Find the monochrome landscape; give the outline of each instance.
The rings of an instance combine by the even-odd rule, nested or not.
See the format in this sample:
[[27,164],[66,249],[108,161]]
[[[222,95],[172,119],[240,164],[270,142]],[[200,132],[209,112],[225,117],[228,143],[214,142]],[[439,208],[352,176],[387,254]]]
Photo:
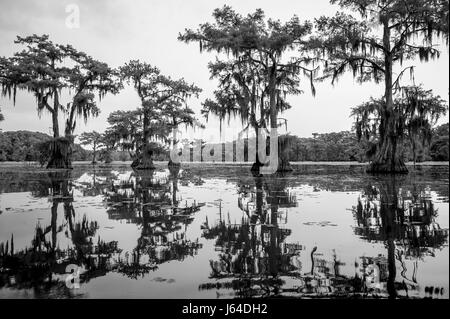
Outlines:
[[[413,0],[227,1],[75,1],[71,4],[54,0],[0,2],[0,298],[202,299],[267,298],[348,299],[449,299],[449,179],[448,68],[449,0]],[[193,313],[195,305],[185,304],[188,313]]]

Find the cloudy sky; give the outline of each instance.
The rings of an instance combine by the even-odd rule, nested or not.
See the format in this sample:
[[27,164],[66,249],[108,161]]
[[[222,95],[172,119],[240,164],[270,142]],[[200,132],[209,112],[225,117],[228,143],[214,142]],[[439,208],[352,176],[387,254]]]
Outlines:
[[[201,102],[212,94],[216,84],[209,79],[207,63],[214,59],[214,54],[200,54],[198,46],[194,44],[188,45],[177,40],[178,33],[187,28],[195,28],[201,23],[212,20],[211,13],[216,8],[228,4],[242,14],[252,12],[257,8],[262,8],[268,17],[286,20],[297,14],[301,20],[311,20],[322,15],[332,15],[338,10],[337,6],[330,5],[328,0],[234,0],[230,1],[218,0],[98,0],[94,1],[28,0],[0,0],[0,56],[11,56],[18,48],[13,42],[17,35],[48,34],[55,43],[67,43],[114,67],[118,67],[131,59],[140,59],[160,68],[162,72],[175,78],[183,78],[198,85],[203,91],[199,99],[191,99],[190,106],[199,114]],[[350,108],[366,100],[371,96],[377,97],[382,95],[383,87],[369,83],[362,85],[356,83],[350,75],[346,75],[334,87],[328,82],[317,85],[317,95],[313,98],[305,81],[304,95],[289,98],[293,108],[282,115],[289,120],[288,131],[299,136],[310,136],[314,132],[326,132],[347,130],[351,128]],[[0,106],[6,119],[1,125],[2,130],[28,130],[49,133],[51,121],[49,115],[43,115],[41,119],[37,117],[35,101],[28,93],[19,93],[15,107],[8,99],[0,99]],[[411,63],[416,65],[415,80],[448,100],[448,49],[443,47],[441,59],[424,64],[417,61]],[[98,118],[89,120],[87,124],[79,122],[76,133],[91,130],[103,131],[106,127],[106,119],[109,113],[116,110],[133,110],[139,105],[138,98],[131,88],[127,88],[118,95],[108,96],[99,103],[102,113]],[[80,11],[80,28],[68,28],[65,23],[68,16],[66,9],[69,4],[76,4]],[[204,135],[220,137],[218,120],[209,120]],[[232,123],[228,132],[235,133],[238,123]],[[440,123],[448,121],[443,118]]]

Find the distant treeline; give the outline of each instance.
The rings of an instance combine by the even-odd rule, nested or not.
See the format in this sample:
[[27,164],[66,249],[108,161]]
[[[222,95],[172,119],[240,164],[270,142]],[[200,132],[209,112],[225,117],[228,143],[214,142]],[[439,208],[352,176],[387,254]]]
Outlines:
[[[292,161],[357,161],[364,162],[370,160],[370,155],[367,150],[371,148],[363,141],[359,142],[355,133],[348,131],[335,133],[315,134],[314,137],[306,138],[292,137],[289,146],[289,159]],[[432,130],[432,135],[431,142],[424,147],[420,146],[416,150],[416,162],[429,161],[449,161],[449,123],[438,126]],[[414,161],[413,151],[409,140],[405,140],[403,146],[405,151],[404,156],[406,161]]]
[[[335,133],[314,134],[314,137],[308,138],[302,138],[295,136],[289,136],[288,151],[290,161],[358,161],[363,162],[369,160],[367,153],[368,146],[363,142],[359,142],[354,132],[346,131]],[[52,139],[49,135],[38,132],[22,131],[0,133],[0,161],[40,161],[39,144]],[[430,144],[424,147],[420,147],[416,151],[416,159],[418,162],[425,161],[449,161],[449,123],[434,128]],[[131,157],[127,152],[113,151],[106,154],[100,150],[99,155],[99,161],[105,161],[107,156],[109,161],[130,161]],[[92,160],[92,151],[86,150],[78,144],[75,144],[73,157],[75,161],[88,161]],[[405,156],[405,160],[410,161],[414,159],[411,145],[409,141],[404,141]],[[169,160],[169,154],[167,150],[167,153],[158,154],[156,160]]]
[[[22,131],[10,131],[6,132],[0,132],[0,161],[39,161],[40,156],[39,145],[44,142],[51,140],[50,136],[46,134],[38,132]],[[74,160],[82,161],[90,159],[90,151],[84,149],[79,145],[75,143],[74,150]]]
[[[41,155],[39,145],[52,139],[49,135],[39,132],[23,131],[10,131],[4,132],[0,131],[0,162],[9,161],[19,162],[24,161],[39,162]],[[101,151],[99,159],[104,162],[108,156],[108,161],[130,161],[131,158],[127,151],[111,151],[106,154]],[[93,156],[93,151],[84,149],[80,144],[75,144],[73,152],[73,161],[91,161]],[[161,160],[167,160],[164,156]]]
[[[349,131],[336,132],[319,134],[320,133],[313,134],[313,137],[307,138],[290,135],[285,135],[279,138],[287,139],[286,148],[289,160],[293,162],[312,161],[351,161],[366,162],[371,160],[372,153],[370,149],[374,146],[364,140],[359,141],[355,132]],[[431,161],[449,161],[449,123],[435,127],[432,131],[432,135],[429,143],[425,143],[423,147],[420,143],[416,143],[415,156],[416,162]],[[405,138],[402,145],[404,161],[414,161],[414,154],[411,141]],[[230,142],[226,145],[235,152],[235,148]],[[222,147],[222,158],[225,162],[225,156],[224,147]],[[233,152],[233,159],[237,158]],[[269,148],[269,141],[267,141],[267,147]],[[191,161],[193,156],[191,155]]]

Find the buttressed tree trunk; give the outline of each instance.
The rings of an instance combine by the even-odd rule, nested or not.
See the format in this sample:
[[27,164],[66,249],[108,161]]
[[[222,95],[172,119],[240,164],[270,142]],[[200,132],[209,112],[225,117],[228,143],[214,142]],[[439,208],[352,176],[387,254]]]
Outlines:
[[[388,53],[385,53],[385,107],[380,126],[380,143],[374,158],[366,171],[370,173],[407,173],[408,171],[405,165],[399,148],[400,142],[395,130],[396,126],[396,116],[394,111],[392,70],[393,60],[392,54]],[[384,21],[384,26],[383,43],[388,52],[390,52],[390,30],[388,25],[388,21]]]

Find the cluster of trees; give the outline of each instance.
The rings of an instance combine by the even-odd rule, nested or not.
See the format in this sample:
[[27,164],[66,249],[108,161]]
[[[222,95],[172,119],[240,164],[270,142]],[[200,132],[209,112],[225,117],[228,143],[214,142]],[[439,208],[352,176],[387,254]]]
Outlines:
[[[105,63],[96,60],[85,53],[77,50],[69,45],[54,44],[47,35],[40,36],[33,35],[25,37],[18,36],[15,42],[25,48],[21,51],[17,52],[10,58],[0,57],[0,80],[3,96],[7,96],[15,102],[17,90],[22,90],[32,93],[36,99],[38,116],[45,112],[50,113],[52,117],[53,139],[49,141],[44,149],[48,168],[71,168],[72,152],[74,141],[74,131],[76,127],[78,118],[82,118],[86,121],[90,117],[98,116],[99,110],[95,101],[95,94],[101,99],[108,93],[116,94],[121,87],[121,83],[117,80],[117,73]],[[60,137],[59,120],[61,114],[66,115],[64,137]],[[63,93],[71,97],[67,101],[62,101]]]
[[[384,84],[384,95],[352,109],[358,139],[366,144],[372,152],[369,172],[405,173],[403,143],[410,140],[414,153],[429,140],[431,129],[439,117],[446,113],[447,107],[442,99],[420,86],[402,86],[403,75],[408,71],[413,74],[412,65],[395,72],[405,61],[420,58],[423,62],[440,56],[436,46],[443,38],[448,46],[448,1],[409,0],[331,0],[331,4],[337,4],[344,10],[331,17],[321,17],[312,22],[301,22],[296,15],[286,22],[266,18],[261,8],[243,17],[228,6],[213,10],[214,23],[202,23],[197,30],[187,29],[177,37],[180,41],[199,44],[200,51],[217,52],[216,60],[208,64],[212,79],[217,79],[219,83],[213,97],[203,102],[203,116],[216,115],[221,121],[238,116],[246,129],[256,130],[257,145],[269,134],[270,149],[278,148],[280,171],[290,171],[288,139],[276,139],[277,128],[288,123],[280,114],[291,107],[287,96],[303,93],[301,85],[305,80],[312,93],[316,94],[314,82],[329,79],[333,83],[349,70],[359,82],[372,81]],[[162,74],[159,69],[145,62],[132,60],[115,70],[70,46],[54,44],[45,36],[18,37],[16,43],[24,45],[25,49],[9,58],[0,58],[0,80],[3,95],[15,99],[16,90],[26,90],[33,93],[36,98],[39,113],[45,110],[52,114],[54,138],[48,145],[48,167],[69,168],[77,118],[87,118],[99,114],[94,95],[116,94],[126,83],[133,86],[142,103],[133,111],[112,113],[108,120],[110,126],[104,134],[102,144],[105,150],[117,148],[129,152],[135,169],[153,169],[152,157],[171,141],[175,145],[179,142],[175,133],[171,137],[171,130],[182,124],[189,126],[201,126],[188,105],[189,98],[198,96],[202,89],[181,79],[173,79]],[[68,115],[63,139],[59,136],[58,120],[60,112]],[[72,92],[70,101],[66,104],[60,102],[62,90]],[[99,146],[99,140],[93,135],[82,140]],[[262,165],[258,155],[252,169],[257,170]],[[353,15],[344,13],[352,10]]]
[[[311,137],[299,137],[291,135],[287,136],[288,141],[286,151],[290,160],[295,162],[308,161],[353,161],[366,162],[371,160],[372,150],[370,142],[363,140],[359,140],[355,131],[343,131],[320,134],[316,133]],[[120,143],[120,148],[116,148],[116,142],[107,142],[110,137],[108,134],[119,128],[109,129],[106,133],[90,132],[84,132],[79,136],[80,144],[74,144],[73,161],[90,161],[94,163],[101,161],[108,163],[114,161],[132,161],[136,154],[131,150],[131,145],[127,145],[125,140]],[[41,157],[40,148],[47,141],[51,140],[51,136],[38,132],[18,131],[0,133],[0,161],[39,161]],[[449,161],[449,123],[432,128],[429,139],[425,144],[417,143],[414,150],[411,139],[405,139],[402,145],[404,161]],[[165,147],[155,143],[153,147],[153,159],[160,161],[166,161],[170,160],[169,150]],[[236,150],[230,141],[227,146],[217,144],[217,149],[222,149],[222,159],[226,162],[225,147]],[[122,111],[112,113],[110,121],[120,115]],[[82,146],[91,146],[92,150],[86,150]],[[194,159],[193,151],[191,152],[192,161]],[[234,160],[237,154],[232,154]]]
[[[358,131],[370,124],[374,125],[377,136],[375,153],[368,171],[373,172],[407,172],[400,146],[404,135],[398,135],[398,131],[403,131],[404,122],[414,120],[417,124],[416,131],[433,124],[433,120],[443,114],[445,107],[440,99],[422,98],[420,90],[404,88],[401,84],[402,75],[408,70],[412,73],[412,67],[401,70],[394,79],[394,67],[417,57],[424,61],[440,56],[434,44],[440,36],[448,40],[448,1],[348,0],[332,0],[331,3],[340,5],[342,9],[352,11],[354,15],[359,14],[360,20],[341,11],[333,17],[321,17],[314,22],[315,32],[310,22],[301,23],[296,16],[285,23],[275,20],[267,20],[260,9],[244,17],[227,6],[214,10],[215,23],[204,23],[196,30],[187,30],[178,37],[182,41],[199,43],[201,50],[229,53],[225,58],[209,64],[212,77],[219,79],[220,84],[214,99],[204,102],[204,114],[216,114],[222,119],[226,117],[240,115],[243,122],[254,128],[271,127],[272,131],[286,122],[279,119],[278,115],[290,106],[284,98],[288,95],[300,93],[300,75],[306,76],[314,95],[314,80],[332,79],[332,83],[349,70],[361,82],[367,81],[384,82],[385,93],[378,108],[366,108],[364,117],[356,119]],[[279,170],[289,170],[286,161],[286,152],[280,149]],[[405,116],[403,107],[396,106],[406,94],[410,106]],[[430,106],[430,100],[434,103],[439,99],[440,107]]]
[[[94,164],[97,158],[95,154],[99,153],[100,158],[106,162],[113,160],[113,154],[119,152],[120,156],[120,160],[131,159],[133,169],[150,169],[154,168],[153,160],[169,160],[169,155],[168,146],[170,142],[169,136],[173,129],[176,130],[179,124],[183,124],[187,126],[202,126],[195,117],[193,110],[178,101],[177,93],[173,93],[173,102],[167,101],[162,104],[156,113],[146,109],[146,102],[143,103],[144,107],[131,111],[117,111],[113,112],[109,115],[107,120],[109,125],[103,134],[95,131],[82,133],[80,136],[80,141],[82,145],[90,145],[93,149],[93,160]],[[179,93],[182,100],[188,96],[184,93]],[[176,141],[176,133],[172,137],[172,141]],[[169,162],[170,167],[176,164]],[[178,83],[184,83],[183,79]],[[146,118],[144,114],[148,115]]]
[[[115,113],[110,116],[112,126],[105,134],[101,144],[110,149],[118,146],[127,151],[133,151],[133,167],[137,169],[152,169],[153,139],[166,142],[170,127],[176,127],[182,123],[193,126],[196,122],[193,111],[185,105],[190,96],[197,95],[202,90],[193,84],[189,84],[183,79],[176,80],[161,74],[159,69],[143,62],[133,60],[118,69],[112,69],[106,63],[98,61],[68,45],[55,44],[45,35],[41,36],[33,35],[24,38],[17,37],[16,43],[25,46],[24,50],[16,53],[10,58],[0,58],[0,82],[2,89],[2,95],[13,99],[14,103],[17,91],[22,90],[30,92],[35,96],[39,115],[46,110],[52,115],[53,138],[40,148],[47,163],[47,168],[70,168],[73,159],[74,133],[78,118],[86,119],[98,116],[100,111],[95,102],[95,94],[100,99],[107,94],[116,94],[122,89],[124,82],[133,85],[141,101],[141,105],[134,111],[120,113],[122,124],[114,120]],[[82,137],[82,144],[92,143],[96,148],[100,141],[98,133],[92,132]],[[123,130],[127,121],[139,121],[140,128],[133,127],[134,134]],[[64,136],[60,137],[59,118],[61,113],[66,116]],[[63,92],[71,97],[68,103],[61,102]],[[135,140],[130,140],[136,137],[137,132],[140,136]]]

